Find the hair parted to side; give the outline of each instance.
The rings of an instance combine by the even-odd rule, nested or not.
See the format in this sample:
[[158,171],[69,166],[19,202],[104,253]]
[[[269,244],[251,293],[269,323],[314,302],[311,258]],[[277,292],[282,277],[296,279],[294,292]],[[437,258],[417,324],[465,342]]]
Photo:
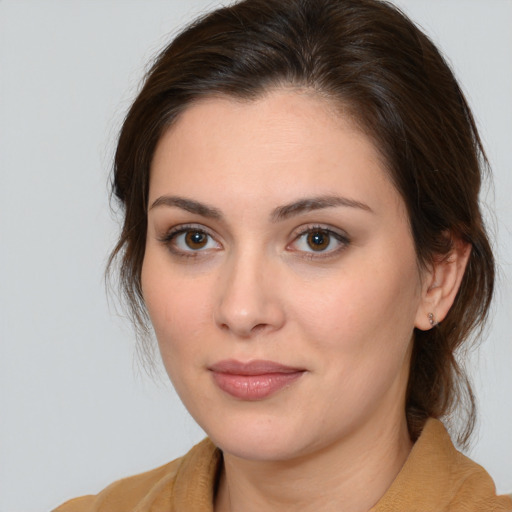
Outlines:
[[113,191],[125,210],[121,236],[109,260],[109,270],[118,258],[120,284],[136,325],[145,333],[149,328],[141,288],[141,270],[145,249],[150,166],[157,143],[164,132],[191,103],[205,96],[222,95],[248,100],[257,98],[272,88],[285,87],[309,88],[343,109],[373,141],[383,156],[390,178],[406,203],[419,264],[426,267],[436,258],[447,257],[452,249],[452,240],[458,238],[471,244],[472,250],[462,284],[453,306],[444,321],[429,331],[416,331],[407,395],[406,412],[411,438],[416,439],[428,417],[448,417],[457,410],[465,420],[458,433],[458,444],[466,445],[475,422],[475,403],[466,375],[455,359],[457,351],[468,343],[484,324],[492,298],[494,278],[494,259],[483,224],[478,199],[482,175],[488,168],[487,160],[469,107],[450,69],[432,42],[404,14],[387,2],[376,0],[246,0],[203,16],[184,30],[159,55],[147,75],[142,89],[128,112],[121,131],[115,157]]

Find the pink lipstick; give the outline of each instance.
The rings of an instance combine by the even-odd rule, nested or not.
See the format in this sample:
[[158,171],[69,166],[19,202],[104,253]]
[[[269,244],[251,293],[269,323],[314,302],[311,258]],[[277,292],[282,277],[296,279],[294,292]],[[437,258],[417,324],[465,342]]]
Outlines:
[[255,360],[245,363],[234,360],[225,360],[212,365],[209,369],[212,373],[214,381],[221,390],[234,397],[243,400],[252,401],[261,400],[270,396],[282,389],[288,386],[303,375],[306,370],[283,365],[271,361]]

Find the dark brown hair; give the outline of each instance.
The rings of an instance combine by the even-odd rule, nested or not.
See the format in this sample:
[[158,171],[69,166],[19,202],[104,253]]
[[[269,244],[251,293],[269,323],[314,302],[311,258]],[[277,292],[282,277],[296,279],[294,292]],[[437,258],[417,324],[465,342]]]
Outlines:
[[246,0],[215,11],[196,21],[182,32],[160,53],[146,77],[143,87],[127,114],[119,139],[115,160],[113,190],[124,209],[124,223],[120,239],[111,256],[109,267],[117,256],[120,260],[120,283],[136,323],[143,331],[149,329],[140,280],[145,247],[150,166],[156,145],[163,133],[191,103],[204,96],[223,95],[250,100],[275,87],[297,86],[313,90],[348,111],[381,152],[391,179],[406,203],[419,264],[427,265],[436,258],[449,256],[454,238],[471,243],[472,249],[468,265],[454,304],[443,323],[428,331],[416,331],[407,394],[406,413],[412,440],[418,437],[426,418],[447,416],[461,405],[466,414],[458,439],[460,445],[467,442],[475,421],[474,399],[467,379],[456,359],[457,352],[486,318],[492,296],[494,277],[494,260],[484,228],[478,200],[482,174],[488,165],[470,109],[450,69],[432,42],[404,14],[387,2],[375,0]]

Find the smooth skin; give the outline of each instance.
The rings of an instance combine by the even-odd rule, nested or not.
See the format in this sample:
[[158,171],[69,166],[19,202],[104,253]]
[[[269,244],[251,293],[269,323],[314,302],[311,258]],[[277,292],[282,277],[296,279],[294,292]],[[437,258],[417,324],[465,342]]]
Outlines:
[[[441,322],[454,300],[470,250],[459,243],[451,256],[424,270],[418,264],[404,202],[389,179],[384,163],[370,139],[326,100],[306,90],[276,89],[251,102],[222,97],[203,99],[190,106],[160,140],[151,166],[147,241],[142,273],[143,293],[167,371],[186,408],[224,454],[224,465],[215,502],[215,512],[288,511],[368,511],[382,496],[400,470],[412,447],[406,424],[405,399],[414,328],[430,329],[429,312]],[[303,370],[302,376],[263,400],[241,400],[222,391],[212,378],[211,365],[230,358],[239,361],[268,360]]]

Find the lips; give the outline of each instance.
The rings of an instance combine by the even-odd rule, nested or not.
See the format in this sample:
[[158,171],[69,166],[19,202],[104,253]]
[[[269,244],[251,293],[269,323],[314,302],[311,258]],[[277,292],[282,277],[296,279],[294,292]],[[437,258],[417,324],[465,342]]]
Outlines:
[[254,360],[246,363],[234,360],[223,360],[209,367],[216,385],[224,392],[241,400],[254,401],[264,399],[291,385],[305,373],[304,369],[291,367],[270,361]]

